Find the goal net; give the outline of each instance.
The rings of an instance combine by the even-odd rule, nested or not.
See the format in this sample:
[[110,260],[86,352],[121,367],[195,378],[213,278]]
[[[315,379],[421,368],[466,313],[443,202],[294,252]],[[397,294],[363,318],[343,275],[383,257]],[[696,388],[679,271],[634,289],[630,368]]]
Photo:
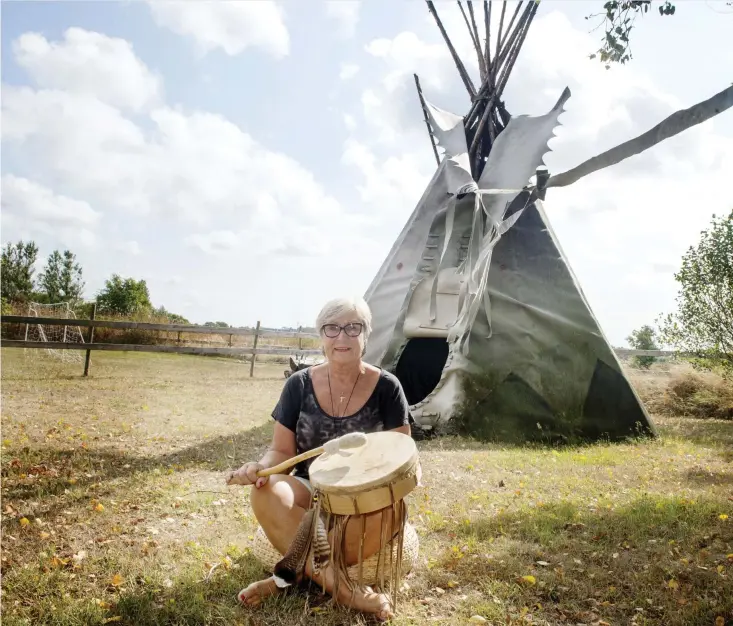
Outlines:
[[[84,343],[83,333],[78,325],[64,325],[34,324],[30,323],[26,325],[25,341],[46,342]],[[77,319],[68,302],[45,304],[30,302],[28,310],[28,316],[46,318]],[[79,362],[82,358],[82,350],[56,349],[50,348],[45,350],[47,354],[66,362]]]

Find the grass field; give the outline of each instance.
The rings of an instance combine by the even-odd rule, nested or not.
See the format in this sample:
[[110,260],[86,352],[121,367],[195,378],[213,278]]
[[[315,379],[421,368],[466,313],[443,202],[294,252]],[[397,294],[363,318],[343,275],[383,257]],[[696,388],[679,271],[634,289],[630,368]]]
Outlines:
[[[91,378],[81,378],[81,366],[2,349],[2,612],[3,624],[168,624],[362,624],[361,615],[329,606],[316,593],[299,592],[272,600],[253,612],[236,605],[236,591],[263,574],[247,549],[255,527],[245,488],[224,486],[224,471],[259,457],[269,441],[272,425],[269,415],[283,386],[283,365],[258,365],[252,380],[248,364],[199,357],[126,353],[94,354]],[[660,440],[564,449],[505,447],[452,438],[419,442],[425,486],[409,497],[411,516],[421,539],[421,564],[407,578],[396,624],[469,624],[556,624],[710,626],[733,624],[733,421],[656,417]]]

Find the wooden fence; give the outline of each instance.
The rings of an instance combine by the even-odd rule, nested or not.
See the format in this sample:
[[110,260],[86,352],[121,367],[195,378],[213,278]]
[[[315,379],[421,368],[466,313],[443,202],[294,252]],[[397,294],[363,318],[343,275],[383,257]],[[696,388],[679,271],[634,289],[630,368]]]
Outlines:
[[[64,325],[90,329],[85,343],[57,342],[18,340],[2,340],[2,347],[46,349],[66,349],[86,351],[84,375],[88,375],[91,354],[93,350],[172,353],[198,355],[252,355],[249,375],[253,377],[256,355],[289,355],[296,354],[306,356],[322,354],[320,350],[302,348],[302,339],[318,339],[318,335],[312,333],[262,329],[259,320],[255,329],[203,326],[180,324],[166,324],[126,321],[96,320],[94,309],[90,319],[49,318],[30,316],[4,315],[0,320],[3,323],[13,324]],[[223,347],[112,343],[94,343],[94,329],[99,327],[124,330],[178,332],[178,344],[182,333],[230,336],[229,346]],[[679,352],[659,350],[642,350],[619,348],[614,350],[619,357],[644,356],[666,357],[679,356]],[[298,347],[277,347],[259,344],[260,338],[298,339]],[[253,347],[236,347],[231,345],[233,336],[253,336]]]
[[[262,329],[259,320],[255,329],[232,328],[178,324],[166,324],[125,321],[116,321],[95,319],[94,310],[90,319],[51,318],[30,316],[4,315],[0,320],[4,324],[47,325],[69,326],[90,329],[85,343],[59,342],[7,339],[2,341],[2,347],[41,349],[65,349],[86,351],[84,376],[88,375],[91,354],[93,350],[172,353],[198,355],[251,355],[250,376],[253,376],[256,355],[289,355],[296,354],[306,356],[322,354],[320,350],[302,348],[302,339],[317,339],[319,335],[311,333]],[[94,343],[94,328],[107,328],[125,330],[177,332],[180,344],[180,334],[186,333],[230,336],[229,346],[223,347],[115,343]],[[260,344],[260,338],[298,339],[298,347],[278,347]],[[253,346],[231,346],[232,336],[246,336],[253,337]]]

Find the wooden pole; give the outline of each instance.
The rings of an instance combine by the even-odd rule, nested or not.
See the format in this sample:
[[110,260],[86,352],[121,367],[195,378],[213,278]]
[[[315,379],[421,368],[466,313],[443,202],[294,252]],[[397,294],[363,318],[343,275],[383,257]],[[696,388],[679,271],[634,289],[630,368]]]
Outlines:
[[257,346],[260,327],[260,322],[258,319],[257,323],[254,338],[253,351],[251,360],[250,373],[250,377],[253,377],[254,368],[256,356],[256,350]]
[[471,79],[455,49],[438,15],[432,0],[426,0],[428,8],[436,23],[449,49],[451,55],[467,90],[472,100],[476,95],[476,89]]
[[[91,358],[91,350],[87,349],[86,353],[84,371],[84,376],[87,377],[89,370]],[[93,343],[94,337],[94,326],[90,326],[88,335],[88,339],[87,343]],[[91,313],[90,320],[94,320],[95,318],[97,305],[94,303]]]
[[432,147],[436,160],[437,165],[440,166],[440,160],[432,130],[430,126],[427,107],[422,92],[418,76],[414,73],[414,78],[422,110],[424,115],[424,119],[430,138]]
[[303,346],[303,339],[301,334],[302,328],[303,327],[299,326],[298,331],[298,350],[302,352]]

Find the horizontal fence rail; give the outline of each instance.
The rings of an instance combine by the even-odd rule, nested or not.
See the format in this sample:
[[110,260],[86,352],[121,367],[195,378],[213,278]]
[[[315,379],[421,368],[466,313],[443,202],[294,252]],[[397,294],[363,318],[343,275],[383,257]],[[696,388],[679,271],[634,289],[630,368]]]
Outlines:
[[293,331],[270,330],[220,327],[180,324],[164,324],[128,321],[117,321],[94,319],[51,318],[28,316],[7,315],[2,317],[1,322],[6,323],[52,325],[106,328],[125,330],[157,331],[208,334],[252,336],[257,333],[259,337],[304,338],[319,339],[319,334]]
[[[92,342],[84,343],[32,341],[24,340],[2,340],[2,347],[60,350],[66,349],[87,351],[87,363],[93,350],[108,351],[172,353],[195,355],[252,355],[251,376],[256,355],[290,355],[309,356],[322,355],[321,350],[296,347],[258,346],[258,339],[263,338],[301,339],[319,339],[319,334],[298,331],[268,330],[260,328],[260,323],[253,329],[220,327],[182,324],[167,324],[127,321],[118,321],[95,319],[93,314],[92,319],[52,318],[31,316],[5,315],[0,318],[0,322],[10,324],[75,326],[89,328],[91,332],[95,328],[107,328],[123,330],[154,331],[178,333],[180,342],[180,333],[186,333],[230,336],[230,347],[224,347],[113,343],[94,343],[91,333]],[[614,351],[619,358],[638,356],[661,357],[683,356],[688,353],[664,350],[645,350],[621,348],[615,348]],[[231,336],[252,336],[254,340],[254,347],[231,346]],[[89,370],[86,364],[85,373]]]
[[256,348],[248,347],[211,347],[134,344],[108,343],[85,343],[51,342],[16,340],[2,340],[2,347],[50,349],[92,350],[113,351],[152,352],[189,354],[204,355],[214,355],[218,354],[227,355],[252,354],[273,355],[311,355],[322,354],[321,350],[290,348],[260,347]]
[[[222,355],[226,356],[251,355],[250,376],[253,376],[256,355],[294,355],[298,358],[323,354],[319,349],[303,349],[302,339],[319,339],[319,334],[298,331],[287,331],[262,329],[259,321],[254,329],[191,325],[185,324],[167,324],[127,321],[118,321],[95,319],[96,308],[90,319],[54,318],[33,316],[3,315],[0,320],[4,324],[41,325],[90,328],[87,340],[79,342],[37,341],[6,339],[0,343],[1,347],[16,348],[56,350],[77,350],[86,351],[84,375],[88,375],[91,351],[110,351],[167,353],[195,355]],[[104,328],[153,332],[178,333],[177,345],[114,343],[94,342],[94,328]],[[181,335],[186,333],[229,336],[229,346],[218,346],[214,347],[190,345],[181,345]],[[258,345],[259,340],[265,338],[288,339],[298,339],[298,346],[289,347]],[[232,336],[247,336],[253,338],[253,346],[232,346]]]

